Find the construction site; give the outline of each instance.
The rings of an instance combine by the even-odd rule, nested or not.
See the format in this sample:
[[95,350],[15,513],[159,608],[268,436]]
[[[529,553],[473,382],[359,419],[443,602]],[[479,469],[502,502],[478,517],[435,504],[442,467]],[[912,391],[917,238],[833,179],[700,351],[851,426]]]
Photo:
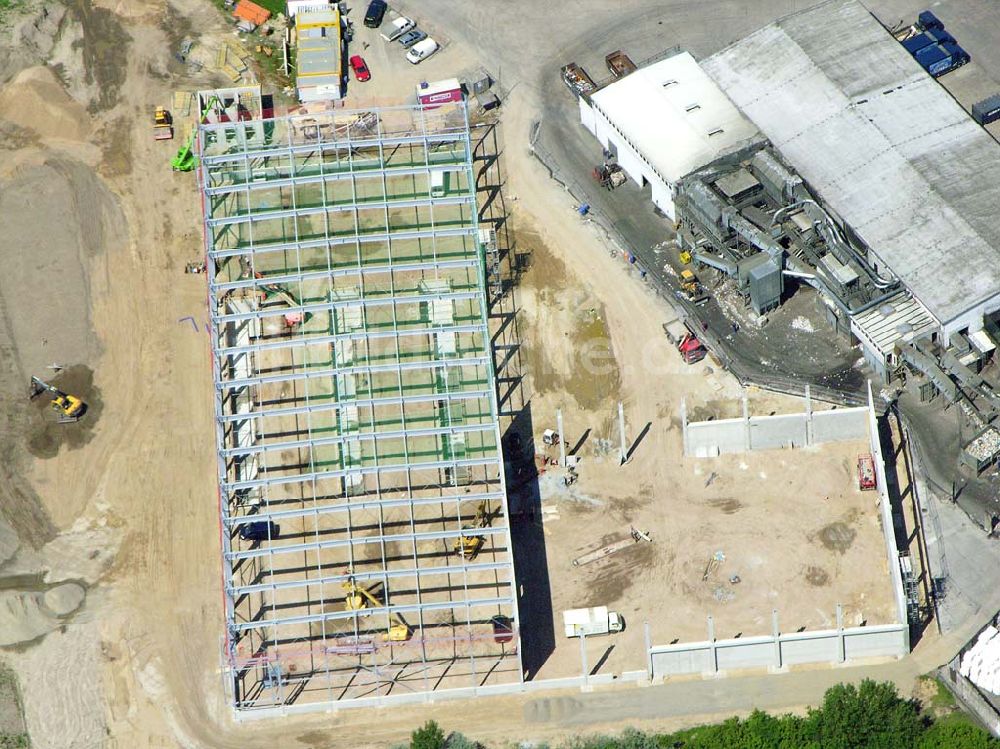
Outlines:
[[[764,0],[727,15],[694,3],[580,0],[513,14],[501,2],[393,4],[369,18],[369,3],[73,0],[66,5],[29,0],[0,17],[1,220],[0,346],[7,375],[0,405],[7,429],[0,543],[0,649],[20,681],[20,728],[38,748],[396,746],[427,720],[488,742],[562,743],[589,731],[684,726],[754,708],[796,712],[821,700],[825,686],[881,674],[909,695],[915,677],[947,661],[956,632],[993,605],[995,541],[922,483],[919,438],[939,439],[931,454],[987,487],[997,482],[994,272],[982,264],[996,241],[982,214],[996,149],[941,87],[942,61],[916,55],[927,38],[953,44],[917,7],[877,7],[878,20],[852,0],[831,0],[791,15],[787,2]],[[985,65],[1000,65],[976,27],[942,6],[941,23],[963,43],[943,81],[961,105],[986,96]],[[934,247],[953,247],[976,283],[921,260],[899,227],[918,225]],[[829,61],[820,30],[857,53]],[[915,141],[904,137],[919,109],[930,123]],[[979,179],[960,182],[971,160],[985,164]],[[594,81],[582,70],[604,65],[611,77]],[[963,0],[1000,23],[985,0]]]
[[418,107],[289,116],[278,120],[202,126],[200,133],[201,185],[205,207],[215,368],[228,627],[226,648],[234,678],[234,703],[241,708],[298,701],[354,699],[441,688],[475,687],[520,680],[515,592],[487,317],[486,259],[497,252],[492,226],[479,227],[467,112],[462,104],[429,111]]

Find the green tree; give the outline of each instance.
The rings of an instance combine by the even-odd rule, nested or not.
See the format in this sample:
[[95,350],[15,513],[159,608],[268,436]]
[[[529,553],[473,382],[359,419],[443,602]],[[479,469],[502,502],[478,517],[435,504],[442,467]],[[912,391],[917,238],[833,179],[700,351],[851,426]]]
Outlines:
[[902,749],[915,746],[924,730],[924,725],[914,704],[900,698],[893,683],[864,680],[858,688],[851,684],[839,684],[826,691],[822,707],[808,713],[806,735],[825,749]]
[[1000,746],[1000,742],[990,736],[986,731],[971,723],[962,714],[939,719],[930,726],[916,745],[916,749],[996,749]]
[[445,745],[445,737],[443,731],[435,721],[431,720],[425,723],[423,727],[415,730],[411,733],[410,749],[442,749]]

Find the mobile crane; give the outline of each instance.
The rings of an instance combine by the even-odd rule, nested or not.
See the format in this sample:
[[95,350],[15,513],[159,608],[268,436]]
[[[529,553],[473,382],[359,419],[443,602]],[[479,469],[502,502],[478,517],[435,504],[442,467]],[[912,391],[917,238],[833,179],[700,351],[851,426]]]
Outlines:
[[[345,591],[345,609],[353,611],[357,611],[367,608],[369,604],[376,608],[383,608],[383,603],[367,588],[358,584],[353,577],[350,577],[341,584]],[[383,641],[396,642],[406,642],[412,635],[412,631],[407,623],[396,613],[389,612],[390,625],[387,632],[382,635]]]
[[198,120],[185,143],[178,151],[171,161],[172,170],[177,171],[186,172],[191,171],[198,166],[198,158],[193,151],[194,142],[197,136],[198,128],[218,101],[218,96],[212,96],[203,110]]

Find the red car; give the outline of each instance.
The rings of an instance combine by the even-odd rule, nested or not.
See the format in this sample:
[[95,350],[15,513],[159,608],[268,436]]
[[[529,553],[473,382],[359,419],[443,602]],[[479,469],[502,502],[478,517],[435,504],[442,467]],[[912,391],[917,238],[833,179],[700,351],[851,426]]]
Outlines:
[[370,80],[371,76],[370,72],[363,58],[359,55],[350,57],[349,62],[350,66],[354,73],[357,81],[362,82]]

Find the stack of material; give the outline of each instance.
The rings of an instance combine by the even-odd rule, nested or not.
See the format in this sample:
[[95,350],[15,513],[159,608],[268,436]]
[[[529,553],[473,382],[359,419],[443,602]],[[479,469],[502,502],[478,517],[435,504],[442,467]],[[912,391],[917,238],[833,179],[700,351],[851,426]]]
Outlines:
[[974,645],[962,655],[960,666],[960,673],[978,687],[993,694],[1000,695],[1000,632],[993,625],[986,627],[978,637]]
[[194,100],[194,93],[185,91],[175,91],[173,97],[173,104],[172,109],[175,119],[190,117],[192,112],[192,107]]
[[271,15],[270,11],[248,0],[240,0],[237,4],[234,10],[233,15],[238,21],[250,24],[254,27],[260,26],[268,20]]
[[216,62],[216,67],[228,76],[234,83],[240,81],[248,67],[246,59],[248,55],[245,50],[229,41],[226,41],[218,50]]

